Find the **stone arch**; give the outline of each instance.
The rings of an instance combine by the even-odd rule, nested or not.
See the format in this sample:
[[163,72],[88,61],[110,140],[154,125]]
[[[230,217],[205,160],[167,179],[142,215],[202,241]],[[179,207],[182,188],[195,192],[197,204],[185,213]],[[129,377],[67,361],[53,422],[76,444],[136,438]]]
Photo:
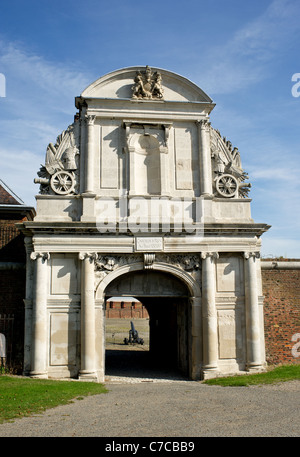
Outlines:
[[[175,369],[191,379],[200,379],[200,374],[202,343],[201,308],[201,287],[191,274],[178,266],[162,262],[154,262],[151,269],[145,269],[143,262],[134,262],[119,267],[105,276],[96,289],[96,301],[104,303],[106,298],[106,291],[108,291],[107,297],[116,293],[113,287],[109,292],[109,285],[115,281],[130,274],[141,273],[150,274],[146,281],[154,279],[150,273],[159,273],[174,277],[178,280],[174,285],[174,293],[169,293],[168,283],[166,295],[152,294],[151,289],[149,295],[143,294],[140,290],[135,293],[133,289],[129,289],[131,294],[136,297],[143,303],[147,310],[150,318],[149,322],[150,344],[149,352],[151,360],[155,360],[155,364],[164,366],[171,370]],[[125,293],[129,293],[126,289]]]
[[[181,280],[186,285],[189,292],[191,298],[201,298],[201,290],[200,286],[194,279],[191,275],[182,269],[176,266],[161,262],[155,262],[152,267],[153,270],[164,272],[175,276]],[[114,280],[123,275],[127,273],[139,271],[144,270],[144,262],[134,262],[136,263],[127,264],[119,267],[114,270],[106,275],[105,278],[100,281],[96,288],[95,295],[96,300],[104,300],[105,290],[110,283]]]

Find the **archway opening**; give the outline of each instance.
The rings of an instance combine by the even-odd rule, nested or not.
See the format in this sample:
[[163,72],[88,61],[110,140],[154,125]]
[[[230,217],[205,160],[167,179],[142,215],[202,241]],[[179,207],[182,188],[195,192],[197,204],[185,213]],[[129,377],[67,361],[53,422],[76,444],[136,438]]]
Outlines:
[[[106,305],[106,324],[105,373],[106,377],[161,378],[187,378],[189,373],[190,321],[190,303],[188,289],[182,281],[168,273],[151,270],[144,270],[124,274],[110,283],[105,291]],[[137,341],[126,344],[125,338],[129,339],[131,328],[131,321],[138,334],[138,338],[143,339],[143,343]],[[112,313],[110,307],[114,296],[120,300],[119,312]],[[134,310],[123,307],[133,299]]]

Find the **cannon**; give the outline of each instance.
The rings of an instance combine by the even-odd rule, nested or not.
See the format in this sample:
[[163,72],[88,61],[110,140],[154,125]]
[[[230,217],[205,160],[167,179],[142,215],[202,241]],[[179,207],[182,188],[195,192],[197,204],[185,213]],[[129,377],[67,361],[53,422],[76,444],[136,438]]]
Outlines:
[[124,344],[128,345],[129,344],[135,344],[135,343],[143,345],[144,344],[144,340],[143,339],[139,337],[138,333],[134,326],[133,322],[131,320],[130,325],[131,323],[131,328],[129,331],[129,338],[124,338]]

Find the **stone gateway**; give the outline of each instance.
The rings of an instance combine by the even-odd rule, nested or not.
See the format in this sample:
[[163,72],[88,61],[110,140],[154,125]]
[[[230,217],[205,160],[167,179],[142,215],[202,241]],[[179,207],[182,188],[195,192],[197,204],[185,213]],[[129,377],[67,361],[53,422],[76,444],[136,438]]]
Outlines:
[[[61,378],[72,377],[103,382],[105,375],[105,301],[114,296],[134,296],[146,306],[150,319],[150,351],[163,362],[172,362],[191,379],[199,380],[224,374],[264,370],[265,355],[260,257],[261,236],[270,226],[255,222],[251,219],[248,176],[242,167],[239,150],[211,126],[209,115],[215,106],[210,97],[189,80],[172,72],[147,66],[121,69],[100,78],[85,89],[75,100],[77,111],[73,123],[47,146],[45,161],[34,181],[40,185],[36,217],[19,225],[25,235],[27,258],[27,282],[25,302],[25,343],[24,370],[26,375],[41,378]],[[168,333],[168,343],[161,347],[161,333]]]

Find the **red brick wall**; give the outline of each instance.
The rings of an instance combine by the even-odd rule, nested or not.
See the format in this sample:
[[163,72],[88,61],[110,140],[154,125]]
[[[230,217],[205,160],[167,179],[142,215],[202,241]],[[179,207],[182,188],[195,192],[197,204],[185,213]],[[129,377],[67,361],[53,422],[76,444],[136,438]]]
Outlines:
[[14,367],[21,370],[24,350],[24,306],[26,275],[25,266],[26,256],[24,242],[24,237],[14,225],[21,220],[12,220],[2,215],[0,222],[0,262],[16,262],[19,264],[24,264],[24,268],[13,269],[9,268],[0,270],[0,329],[6,328],[7,317],[9,316],[10,320],[9,332],[6,336],[7,342],[7,346],[8,362],[13,364]]
[[112,302],[109,300],[107,300],[106,307],[106,318],[128,318],[126,319],[134,318],[149,318],[148,312],[144,305],[140,302],[136,302],[133,304],[130,302],[116,302]]
[[264,317],[265,333],[266,357],[268,364],[293,363],[300,363],[300,344],[296,344],[300,341],[300,270],[292,270],[276,269],[266,270],[262,269],[262,274],[264,301]]

